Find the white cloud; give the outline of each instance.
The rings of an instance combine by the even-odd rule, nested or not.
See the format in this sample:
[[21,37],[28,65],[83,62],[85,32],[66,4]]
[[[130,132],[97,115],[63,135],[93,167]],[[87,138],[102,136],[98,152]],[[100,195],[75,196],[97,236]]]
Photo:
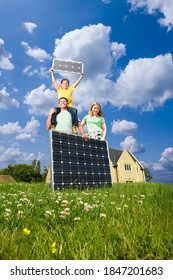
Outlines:
[[41,78],[49,78],[50,76],[50,72],[48,68],[42,66],[37,69],[32,69],[32,66],[28,66],[30,65],[26,66],[23,70],[23,73],[27,74],[30,77],[36,75],[37,75]]
[[117,107],[128,106],[133,108],[141,106],[143,111],[153,111],[157,107],[163,106],[166,101],[173,98],[173,81],[172,77],[173,67],[172,54],[166,54],[164,55],[159,55],[154,58],[142,58],[135,60],[131,60],[119,77],[114,85],[112,89],[113,93],[110,99],[110,102]]
[[101,1],[105,4],[107,4],[111,3],[111,0],[103,0]]
[[[92,102],[98,99],[102,106],[109,102],[114,106],[119,108],[126,106],[133,108],[141,107],[141,111],[152,111],[156,108],[164,105],[165,102],[173,97],[173,81],[172,77],[173,67],[172,55],[170,53],[163,55],[159,55],[153,58],[141,58],[129,61],[129,62],[125,69],[121,71],[118,79],[114,82],[108,78],[114,76],[113,69],[118,59],[124,55],[126,50],[125,45],[115,42],[111,42],[110,37],[111,28],[103,25],[104,24],[98,24],[84,27],[67,33],[60,39],[56,39],[55,44],[54,57],[64,59],[82,61],[84,64],[84,77],[74,93],[74,102],[79,111],[88,110]],[[75,75],[69,75],[70,83],[74,82]]]
[[9,164],[24,163],[28,163],[36,159],[40,160],[45,157],[44,156],[43,153],[39,152],[37,154],[31,153],[27,153],[23,151],[22,152],[19,148],[15,148],[11,147],[7,148],[1,147],[2,149],[2,151],[0,155],[0,160],[1,164]]
[[33,48],[30,47],[28,43],[23,41],[21,44],[25,49],[27,55],[31,57],[40,62],[43,62],[48,59],[49,59],[50,61],[51,57],[49,54],[48,55],[46,51],[37,47]]
[[116,47],[118,48],[117,52],[120,53],[120,49],[123,49],[123,43],[120,47],[117,42],[117,45],[113,44],[116,42],[111,43],[109,38],[111,30],[111,28],[100,23],[96,25],[84,26],[83,28],[75,30],[65,34],[61,39],[56,39],[55,44],[54,57],[63,59],[72,60],[79,60],[84,62],[85,72],[87,73],[87,77],[92,78],[99,74],[103,74],[106,76],[112,66],[113,61],[113,57],[111,55],[112,51],[116,52]]
[[4,41],[1,37],[0,40],[0,45],[4,45]]
[[[85,75],[77,89],[74,93],[74,98],[75,104],[80,111],[84,109],[88,110],[89,107],[92,101],[99,100],[103,104],[109,101],[112,98],[109,98],[111,92],[113,88],[113,82],[107,78],[110,75],[112,75],[112,67],[117,61],[121,56],[125,55],[125,45],[115,42],[111,42],[110,38],[111,28],[100,23],[96,25],[83,26],[83,28],[72,31],[67,33],[60,39],[56,39],[55,44],[54,57],[62,59],[81,61],[84,63],[84,69]],[[73,82],[74,75],[70,75],[70,81]]]
[[134,134],[138,126],[137,125],[137,124],[131,121],[121,120],[119,120],[115,121],[115,120],[110,124],[112,125],[111,132],[116,135],[121,134],[126,135],[130,135]]
[[35,89],[34,89],[30,92],[29,92],[25,95],[24,102],[26,104],[29,106],[29,113],[32,114],[41,115],[45,115],[47,116],[50,109],[51,108],[57,107],[58,103],[58,98],[57,94],[54,90],[46,89],[46,87],[43,83],[41,86]]
[[20,127],[22,126],[18,123],[20,122],[10,122],[6,124],[1,125],[0,128],[0,134],[3,135],[13,135],[17,134],[18,135],[14,138],[17,140],[30,140],[33,142],[35,142],[35,138],[38,134],[38,130],[40,126],[40,122],[33,117],[32,117],[30,121],[29,120],[24,128]]
[[12,70],[14,69],[14,65],[12,64],[10,60],[12,57],[11,53],[7,52],[5,49],[3,45],[4,45],[4,41],[1,37],[0,39],[0,69],[5,70]]
[[120,147],[121,145],[122,149],[126,149],[130,151],[135,154],[136,153],[143,153],[145,150],[143,144],[138,143],[136,139],[131,136],[127,136],[124,141],[120,143]]
[[117,60],[126,54],[126,46],[124,44],[120,43],[120,44],[116,42],[113,42],[111,45],[112,57],[113,57]]
[[24,22],[23,25],[27,32],[31,34],[32,32],[33,34],[34,29],[38,26],[34,23],[30,22]]
[[167,29],[169,32],[172,28],[173,30],[173,0],[127,0],[128,3],[131,4],[131,10],[134,11],[140,9],[144,9],[145,12],[149,14],[158,15],[159,17],[158,21],[161,26],[167,27]]
[[3,135],[8,135],[20,133],[22,130],[21,125],[20,127],[19,122],[9,122],[9,123],[1,125],[0,128],[0,134]]
[[144,165],[148,167],[153,177],[153,178],[155,182],[155,178],[157,178],[157,181],[166,182],[173,182],[173,171],[172,173],[173,167],[173,147],[168,147],[170,148],[167,148],[163,151],[159,160],[157,163],[144,163]]
[[14,138],[17,140],[31,140],[31,142],[35,142],[36,141],[35,138],[33,138],[31,133],[21,133]]
[[29,120],[23,130],[25,131],[23,132],[30,133],[31,133],[35,135],[38,134],[38,129],[40,126],[40,124],[38,120],[33,117],[32,117],[30,122]]
[[158,164],[153,164],[153,170],[159,171],[157,170],[171,170],[169,171],[173,170],[173,147],[168,147],[170,148],[167,148],[163,151],[160,159]]
[[17,109],[19,106],[19,102],[15,99],[10,97],[10,95],[6,90],[5,86],[4,88],[0,89],[0,109],[7,109],[11,106],[15,106]]

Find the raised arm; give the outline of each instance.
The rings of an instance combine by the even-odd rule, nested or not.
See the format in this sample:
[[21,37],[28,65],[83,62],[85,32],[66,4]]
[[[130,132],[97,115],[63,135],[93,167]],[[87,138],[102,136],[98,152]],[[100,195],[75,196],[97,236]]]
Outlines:
[[77,86],[80,82],[84,75],[84,73],[81,73],[80,77],[78,79],[74,84],[75,87],[77,87]]
[[55,78],[54,74],[54,70],[52,69],[50,69],[51,74],[52,82],[55,88],[59,87],[59,86],[56,81]]

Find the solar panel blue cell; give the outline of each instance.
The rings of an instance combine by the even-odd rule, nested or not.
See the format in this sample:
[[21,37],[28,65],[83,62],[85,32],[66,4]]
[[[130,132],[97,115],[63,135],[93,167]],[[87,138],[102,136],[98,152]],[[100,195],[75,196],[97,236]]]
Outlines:
[[107,143],[108,142],[91,139],[85,141],[82,137],[75,135],[68,134],[52,131],[50,131],[50,140],[51,162],[51,185],[52,189],[63,188],[78,186],[79,188],[84,187],[89,187],[100,186],[100,187],[104,185],[111,186],[112,184],[109,162]]

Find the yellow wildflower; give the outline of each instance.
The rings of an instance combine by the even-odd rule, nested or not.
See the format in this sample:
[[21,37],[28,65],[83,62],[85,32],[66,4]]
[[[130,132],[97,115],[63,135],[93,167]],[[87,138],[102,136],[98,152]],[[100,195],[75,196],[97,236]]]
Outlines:
[[30,235],[30,229],[29,231],[26,227],[25,229],[24,227],[23,232],[25,235]]
[[51,250],[53,254],[56,253],[57,249],[56,248],[56,242],[55,242],[50,246],[51,248]]

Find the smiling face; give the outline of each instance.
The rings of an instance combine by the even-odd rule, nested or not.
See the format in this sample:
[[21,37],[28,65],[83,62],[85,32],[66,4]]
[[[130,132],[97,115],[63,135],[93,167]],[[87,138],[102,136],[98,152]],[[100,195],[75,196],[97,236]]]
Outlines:
[[97,116],[100,110],[100,106],[97,104],[93,105],[93,106],[91,110],[92,111],[92,115]]
[[67,89],[69,86],[69,81],[67,79],[63,79],[61,82],[61,85],[63,89]]
[[66,99],[67,98],[61,98],[59,101],[59,107],[62,109],[67,109],[67,105],[68,103]]

